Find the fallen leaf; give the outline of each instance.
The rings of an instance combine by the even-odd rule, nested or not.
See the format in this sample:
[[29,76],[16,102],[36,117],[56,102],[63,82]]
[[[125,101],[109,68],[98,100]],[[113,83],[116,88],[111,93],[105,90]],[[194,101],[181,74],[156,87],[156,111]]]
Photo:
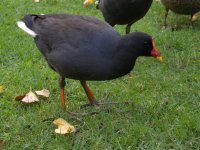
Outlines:
[[25,103],[33,103],[39,101],[36,95],[30,90],[29,93],[26,94],[26,95],[21,101]]
[[3,93],[4,87],[2,86],[0,86],[0,93]]
[[45,89],[37,91],[35,91],[36,94],[40,96],[49,97],[50,93],[49,90]]
[[16,96],[15,99],[15,100],[20,101],[27,95],[18,95],[20,96]]
[[53,121],[53,123],[59,127],[56,129],[55,128],[55,132],[59,134],[63,134],[72,133],[76,131],[75,127],[69,124],[68,122],[61,118],[59,118]]
[[192,16],[192,21],[195,21],[200,17],[200,13],[197,13]]

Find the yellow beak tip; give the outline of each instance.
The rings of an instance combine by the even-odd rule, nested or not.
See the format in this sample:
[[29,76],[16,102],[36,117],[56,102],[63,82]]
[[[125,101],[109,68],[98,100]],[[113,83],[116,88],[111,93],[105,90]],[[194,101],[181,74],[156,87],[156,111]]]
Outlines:
[[163,61],[163,59],[161,56],[156,58],[159,62],[161,62]]

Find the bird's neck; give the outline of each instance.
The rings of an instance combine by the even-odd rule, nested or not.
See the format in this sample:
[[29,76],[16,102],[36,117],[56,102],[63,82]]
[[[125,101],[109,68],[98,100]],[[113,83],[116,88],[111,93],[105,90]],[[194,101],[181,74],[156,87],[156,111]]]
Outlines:
[[118,72],[120,73],[120,72],[124,74],[124,75],[130,72],[133,68],[135,64],[136,60],[139,56],[139,50],[136,43],[135,42],[131,40],[130,35],[126,35],[121,38],[118,43],[116,55],[116,64],[117,68],[119,68]]
[[135,39],[137,38],[132,34],[128,34],[122,37],[121,38],[118,43],[118,48],[117,48],[119,52],[119,54],[122,58],[123,60],[123,58],[127,59],[131,61],[135,61],[140,55],[140,51],[139,46]]

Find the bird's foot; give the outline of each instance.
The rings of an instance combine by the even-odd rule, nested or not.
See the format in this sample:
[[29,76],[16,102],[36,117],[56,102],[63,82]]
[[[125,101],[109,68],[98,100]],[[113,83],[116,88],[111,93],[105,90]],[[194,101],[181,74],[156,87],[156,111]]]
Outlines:
[[93,101],[89,101],[91,102],[86,104],[81,105],[81,108],[85,108],[89,106],[99,106],[100,105],[98,101],[94,100],[91,100]]
[[110,113],[114,112],[121,113],[126,113],[131,111],[129,110],[123,110],[120,108],[121,109],[115,108],[117,109],[112,109],[108,107],[107,109],[107,107],[100,109],[99,109],[101,105],[114,104],[118,104],[116,105],[120,104],[134,106],[134,105],[133,101],[117,102],[99,102],[95,100],[94,103],[92,103],[81,105],[81,108],[85,108],[89,106],[97,106],[96,108],[92,109],[94,111],[88,112],[75,112],[67,111],[68,114],[73,117],[73,116],[77,117],[76,116],[82,117],[80,116],[84,117],[82,116],[91,116],[96,115],[103,112],[106,113]]
[[85,108],[89,106],[98,106],[98,107],[102,105],[113,104],[123,104],[127,105],[131,103],[131,101],[121,102],[101,102],[95,101],[92,103],[81,105],[81,108]]
[[79,113],[77,112],[69,112],[68,110],[68,114],[71,116],[88,116],[89,115],[90,116],[95,115],[99,113],[98,111],[88,112]]
[[107,113],[117,112],[118,113],[123,113],[132,112],[129,110],[120,110],[122,109],[118,110],[112,110],[108,109],[105,109],[96,111],[89,112],[85,112],[81,113],[77,112],[68,112],[70,111],[66,112],[72,117],[75,117],[80,116],[78,117],[91,116],[96,115],[102,113],[102,112]]

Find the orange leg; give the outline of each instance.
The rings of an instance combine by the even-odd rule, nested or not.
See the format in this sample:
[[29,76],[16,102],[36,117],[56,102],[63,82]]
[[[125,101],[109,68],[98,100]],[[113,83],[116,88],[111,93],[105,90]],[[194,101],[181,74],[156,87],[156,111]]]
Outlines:
[[86,83],[86,81],[81,80],[81,82],[80,80],[81,84],[83,87],[88,98],[90,102],[90,105],[98,105],[98,101],[97,103],[96,99],[93,94],[89,87]]
[[105,103],[96,101],[96,99],[93,94],[89,87],[86,83],[86,81],[82,80],[80,80],[81,84],[83,87],[88,98],[90,103],[88,104],[82,105],[82,109],[84,107],[97,105],[98,106],[108,104],[121,104],[122,103],[129,104],[129,102],[109,102]]
[[60,89],[60,93],[61,101],[62,108],[65,109],[65,102],[64,89]]
[[65,97],[64,92],[65,82],[65,78],[61,76],[60,77],[59,82],[60,90],[61,104],[63,109],[65,109]]

